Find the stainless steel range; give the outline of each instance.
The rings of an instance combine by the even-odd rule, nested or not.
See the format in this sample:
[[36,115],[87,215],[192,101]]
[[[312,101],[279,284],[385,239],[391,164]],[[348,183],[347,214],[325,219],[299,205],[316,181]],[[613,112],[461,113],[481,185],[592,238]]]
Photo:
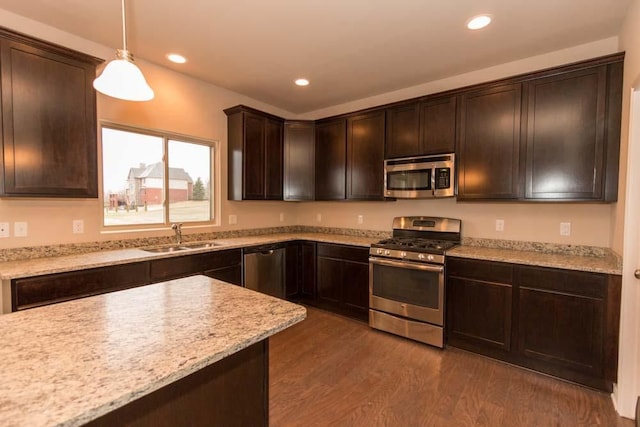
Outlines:
[[369,325],[374,328],[396,334],[442,348],[444,344],[444,310],[445,302],[444,263],[446,251],[460,244],[461,234],[461,221],[457,219],[430,217],[395,217],[393,223],[393,237],[371,245],[369,263]]

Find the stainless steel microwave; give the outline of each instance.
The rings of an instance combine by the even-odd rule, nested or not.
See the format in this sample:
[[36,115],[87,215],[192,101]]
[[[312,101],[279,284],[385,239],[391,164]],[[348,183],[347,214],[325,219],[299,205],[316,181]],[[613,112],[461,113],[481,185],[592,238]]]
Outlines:
[[385,160],[384,164],[385,180],[384,178],[385,197],[400,198],[420,198],[451,197],[455,196],[455,154],[450,154],[391,159]]

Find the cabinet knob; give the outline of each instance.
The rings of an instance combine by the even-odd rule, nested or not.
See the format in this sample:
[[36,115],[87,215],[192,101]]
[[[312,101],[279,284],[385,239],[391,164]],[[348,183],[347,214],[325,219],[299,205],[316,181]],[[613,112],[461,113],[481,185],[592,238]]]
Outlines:
[[640,269],[636,269],[634,273],[634,275],[636,279],[640,279]]

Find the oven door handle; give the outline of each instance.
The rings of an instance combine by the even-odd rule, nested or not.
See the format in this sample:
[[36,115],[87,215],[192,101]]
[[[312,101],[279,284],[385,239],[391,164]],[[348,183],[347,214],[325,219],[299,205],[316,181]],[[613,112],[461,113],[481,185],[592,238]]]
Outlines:
[[445,270],[443,265],[434,266],[434,265],[413,263],[414,262],[396,261],[370,257],[369,260],[372,264],[392,267],[405,268],[423,271],[441,273]]

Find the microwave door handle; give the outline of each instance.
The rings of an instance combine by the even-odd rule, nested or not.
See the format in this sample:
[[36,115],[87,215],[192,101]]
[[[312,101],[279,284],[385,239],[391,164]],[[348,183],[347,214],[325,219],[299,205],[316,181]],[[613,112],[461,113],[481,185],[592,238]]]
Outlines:
[[435,166],[431,168],[431,191],[433,196],[435,196],[436,192],[436,178],[435,174],[436,170]]

